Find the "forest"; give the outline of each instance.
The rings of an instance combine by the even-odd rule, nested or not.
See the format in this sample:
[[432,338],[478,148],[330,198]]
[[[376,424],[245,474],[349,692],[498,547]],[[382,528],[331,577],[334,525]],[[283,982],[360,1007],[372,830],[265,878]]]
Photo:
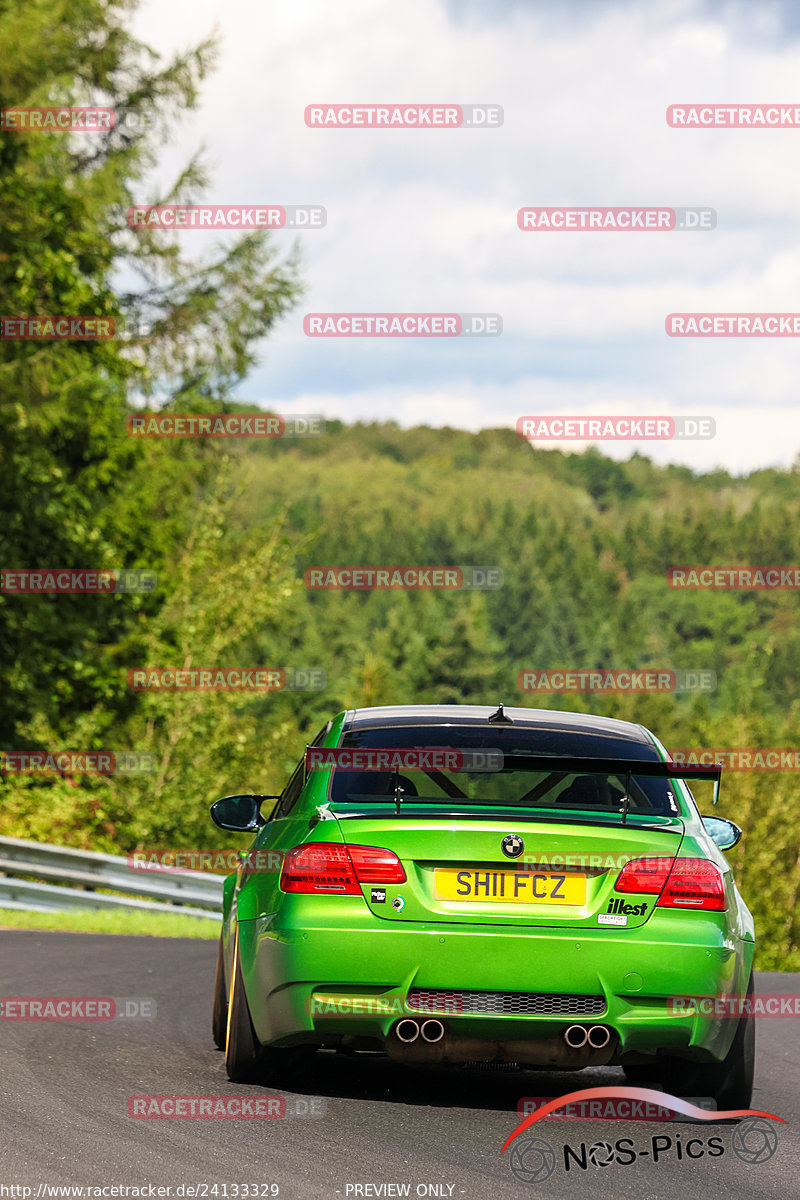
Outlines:
[[[198,259],[186,258],[185,243],[168,230],[131,230],[124,218],[178,114],[192,107],[215,53],[208,42],[167,63],[145,56],[125,25],[124,6],[81,0],[70,20],[108,32],[101,55],[89,37],[42,37],[49,4],[5,11],[18,51],[0,62],[0,92],[73,102],[97,93],[143,120],[113,127],[91,143],[59,135],[0,132],[0,309],[3,313],[113,318],[119,336],[103,340],[23,340],[4,328],[0,346],[0,563],[3,568],[129,569],[154,573],[156,587],[131,593],[35,595],[0,593],[0,749],[146,754],[151,771],[37,777],[2,773],[1,833],[120,853],[150,847],[229,845],[208,821],[208,804],[224,793],[278,791],[321,724],[342,707],[396,703],[502,703],[589,711],[643,722],[670,748],[794,748],[798,742],[800,631],[796,591],[679,590],[668,585],[669,568],[691,564],[792,565],[800,542],[800,468],[762,470],[745,477],[657,466],[639,452],[623,463],[592,449],[577,455],[535,448],[512,429],[463,430],[327,420],[307,436],[231,439],[134,437],[129,419],[147,411],[176,415],[272,413],[268,396],[249,404],[236,399],[274,324],[299,305],[305,285],[300,257],[265,231],[245,234]],[[759,967],[800,970],[800,858],[795,772],[726,771],[718,810],[746,830],[731,859],[760,931]],[[702,671],[715,685],[701,692],[535,694],[519,691],[520,672],[546,669]],[[310,567],[492,568],[501,586],[432,590],[325,590],[306,586]],[[269,690],[181,692],[130,688],[129,671],[261,667],[286,674]],[[194,157],[157,202],[192,202],[208,184],[205,165]]]

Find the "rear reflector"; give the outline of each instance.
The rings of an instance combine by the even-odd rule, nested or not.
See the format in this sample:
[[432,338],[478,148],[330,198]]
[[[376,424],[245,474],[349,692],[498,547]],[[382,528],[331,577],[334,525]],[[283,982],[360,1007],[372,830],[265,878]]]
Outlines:
[[281,891],[292,893],[344,895],[361,895],[361,883],[401,883],[406,881],[405,871],[396,855],[389,850],[367,846],[350,846],[334,843],[310,843],[293,848],[285,855],[280,878]]
[[688,858],[669,859],[665,858],[635,859],[625,865],[614,886],[616,892],[660,895],[656,906],[698,909],[706,911],[725,911],[727,907],[723,878],[716,865],[706,859]]

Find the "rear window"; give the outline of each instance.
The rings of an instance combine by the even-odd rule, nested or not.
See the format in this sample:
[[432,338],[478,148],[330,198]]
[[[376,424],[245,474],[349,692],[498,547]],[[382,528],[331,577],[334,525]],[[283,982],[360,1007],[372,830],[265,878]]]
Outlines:
[[[381,770],[333,770],[329,796],[335,806],[389,805],[395,810],[399,792],[401,812],[410,815],[428,804],[449,811],[462,805],[622,815],[626,793],[628,816],[678,817],[681,812],[675,780],[635,776],[634,760],[661,761],[654,746],[591,733],[546,729],[484,728],[425,725],[354,729],[344,735],[340,746],[351,749],[406,749],[443,748],[471,753],[471,759],[463,769]],[[535,755],[632,760],[631,776],[624,770],[602,774],[537,767]],[[492,758],[502,757],[502,769],[486,769]]]

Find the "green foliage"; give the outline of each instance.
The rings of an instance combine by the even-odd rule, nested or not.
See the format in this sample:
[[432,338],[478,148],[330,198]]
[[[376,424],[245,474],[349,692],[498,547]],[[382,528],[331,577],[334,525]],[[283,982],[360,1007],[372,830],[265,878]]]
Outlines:
[[[208,180],[202,161],[193,157],[172,184],[156,191],[149,182],[160,142],[171,137],[213,62],[214,47],[206,42],[165,63],[129,35],[127,0],[41,0],[15,8],[0,0],[0,93],[6,106],[95,103],[134,110],[154,123],[89,135],[0,131],[0,311],[5,315],[100,315],[118,319],[124,335],[110,341],[46,343],[0,340],[0,563],[14,567],[145,567],[158,573],[158,590],[143,596],[0,596],[0,748],[150,751],[158,764],[154,775],[1,780],[0,829],[9,834],[120,852],[161,845],[220,846],[237,843],[210,825],[206,806],[222,792],[279,790],[306,740],[341,706],[419,702],[507,703],[598,712],[648,724],[671,749],[795,746],[800,712],[800,626],[796,593],[678,593],[666,587],[667,567],[695,563],[790,564],[800,543],[800,469],[759,471],[744,479],[655,465],[639,453],[621,464],[594,450],[578,455],[532,449],[510,430],[463,431],[330,421],[325,436],[266,444],[133,440],[124,419],[143,402],[175,412],[249,410],[230,398],[258,354],[258,343],[301,296],[296,256],[280,257],[263,234],[240,237],[193,261],[169,233],[127,227],[129,204],[195,201]],[[728,775],[720,807],[747,830],[732,860],[757,919],[760,966],[798,966],[800,871],[793,775]],[[649,667],[715,670],[719,687],[710,695],[521,695],[517,677],[525,668]],[[476,592],[308,592],[301,581],[307,566],[356,565],[499,566],[504,587]],[[325,690],[272,693],[132,692],[126,684],[129,668],[189,667],[318,667],[328,673]]]
[[[193,159],[165,195],[154,195],[148,178],[159,146],[185,111],[193,107],[215,52],[208,41],[165,63],[128,33],[128,0],[81,0],[67,7],[58,0],[39,0],[23,7],[0,4],[0,95],[9,107],[97,104],[132,113],[140,124],[91,133],[0,131],[0,312],[5,316],[101,316],[115,319],[121,335],[105,342],[0,340],[0,557],[3,567],[148,567],[162,574],[176,540],[185,538],[195,503],[215,477],[220,457],[216,450],[165,455],[126,436],[125,423],[132,397],[150,395],[168,407],[219,409],[253,362],[256,344],[301,293],[294,256],[279,263],[272,243],[261,233],[238,238],[201,261],[186,261],[175,235],[128,229],[125,211],[135,201],[192,200],[207,179],[201,160]],[[157,612],[159,597],[13,597],[0,594],[0,745],[11,744],[37,718],[59,739],[69,736],[78,717],[98,704],[112,709],[116,702],[109,647],[120,645],[141,616]],[[120,279],[138,285],[122,292]]]
[[63,910],[48,912],[32,912],[0,908],[0,928],[52,930],[119,935],[178,938],[183,937],[217,940],[219,936],[219,924],[207,918],[182,915],[179,911],[162,913],[117,909],[106,911],[82,910]]

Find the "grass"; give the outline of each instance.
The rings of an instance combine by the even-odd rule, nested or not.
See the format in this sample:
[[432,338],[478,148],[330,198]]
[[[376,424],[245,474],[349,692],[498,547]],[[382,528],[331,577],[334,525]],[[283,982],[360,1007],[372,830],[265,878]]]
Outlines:
[[61,910],[50,912],[32,912],[0,907],[0,928],[33,929],[48,931],[66,931],[159,937],[179,937],[219,939],[220,923],[213,920],[183,915],[179,913],[158,913],[151,911],[128,911],[119,909],[106,911],[84,910]]

